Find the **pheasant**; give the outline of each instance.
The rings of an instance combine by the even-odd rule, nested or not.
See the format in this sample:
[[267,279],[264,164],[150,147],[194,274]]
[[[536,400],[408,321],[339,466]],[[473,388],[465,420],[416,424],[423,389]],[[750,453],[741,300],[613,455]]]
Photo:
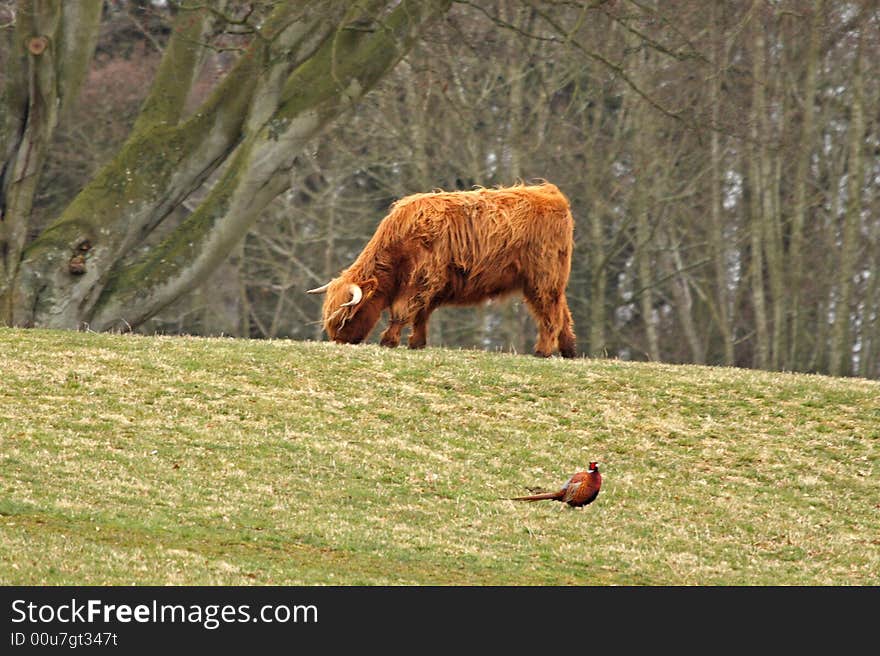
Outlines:
[[600,491],[602,479],[597,462],[590,462],[588,470],[575,473],[559,491],[514,498],[510,500],[523,501],[557,500],[568,504],[573,507],[582,507],[594,501]]

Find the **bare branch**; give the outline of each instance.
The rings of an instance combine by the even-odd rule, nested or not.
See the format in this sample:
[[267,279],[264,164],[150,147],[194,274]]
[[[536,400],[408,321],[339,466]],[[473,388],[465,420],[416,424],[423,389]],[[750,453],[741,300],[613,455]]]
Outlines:
[[[615,73],[619,77],[635,92],[645,100],[648,104],[668,117],[683,122],[682,112],[669,109],[665,107],[638,86],[627,73],[622,65],[612,61],[601,53],[588,49],[574,38],[575,33],[581,27],[584,13],[589,10],[601,8],[608,0],[598,0],[594,4],[584,5],[577,3],[584,11],[572,30],[566,30],[545,11],[539,7],[531,0],[526,0],[527,4],[560,36],[548,36],[526,31],[493,14],[479,4],[468,0],[454,0],[459,4],[467,5],[479,11],[497,25],[528,38],[546,42],[572,46],[591,59],[598,62]],[[677,59],[684,59],[665,49],[663,50]]]

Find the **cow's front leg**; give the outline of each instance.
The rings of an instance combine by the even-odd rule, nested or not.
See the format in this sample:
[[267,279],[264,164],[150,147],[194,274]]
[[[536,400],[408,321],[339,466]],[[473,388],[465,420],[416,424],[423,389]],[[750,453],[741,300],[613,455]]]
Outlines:
[[390,306],[390,320],[388,328],[382,334],[380,343],[384,346],[395,347],[399,344],[401,331],[408,324],[413,324],[413,333],[410,338],[409,343],[410,348],[419,348],[425,345],[427,328],[426,326],[427,318],[430,313],[426,306],[424,293],[411,287],[403,292]]
[[412,333],[409,338],[409,348],[414,349],[420,349],[425,347],[427,342],[427,328],[431,310],[426,308],[417,313],[413,321]]
[[390,347],[392,348],[398,346],[400,339],[400,334],[403,328],[407,324],[406,320],[392,315],[390,322],[387,328],[383,332],[381,336],[380,343],[381,346]]
[[388,347],[395,347],[399,344],[402,329],[410,322],[411,315],[409,308],[409,296],[400,296],[393,301],[390,307],[390,319],[389,324],[385,331],[381,334],[380,345]]

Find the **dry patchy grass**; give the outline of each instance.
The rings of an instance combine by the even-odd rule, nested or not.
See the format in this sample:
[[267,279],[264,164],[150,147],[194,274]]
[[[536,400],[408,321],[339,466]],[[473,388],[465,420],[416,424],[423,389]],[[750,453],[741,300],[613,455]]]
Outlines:
[[[283,341],[145,337],[1,329],[3,377],[0,381],[0,584],[880,584],[880,384],[871,381],[700,367],[552,359],[437,349],[418,352]],[[596,503],[577,511],[555,503],[518,504],[505,500],[535,486],[553,488],[590,460],[601,461],[606,482]]]

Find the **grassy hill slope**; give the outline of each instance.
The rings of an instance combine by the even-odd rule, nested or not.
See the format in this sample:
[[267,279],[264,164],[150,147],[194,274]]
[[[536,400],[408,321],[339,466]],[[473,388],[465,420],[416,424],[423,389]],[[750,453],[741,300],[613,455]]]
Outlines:
[[[553,359],[434,348],[419,352],[284,341],[146,337],[0,329],[0,584],[880,584],[880,384],[870,381],[701,367]],[[596,503],[578,510],[553,502],[526,504],[505,500],[535,487],[554,489],[590,460],[600,460],[605,482]]]

